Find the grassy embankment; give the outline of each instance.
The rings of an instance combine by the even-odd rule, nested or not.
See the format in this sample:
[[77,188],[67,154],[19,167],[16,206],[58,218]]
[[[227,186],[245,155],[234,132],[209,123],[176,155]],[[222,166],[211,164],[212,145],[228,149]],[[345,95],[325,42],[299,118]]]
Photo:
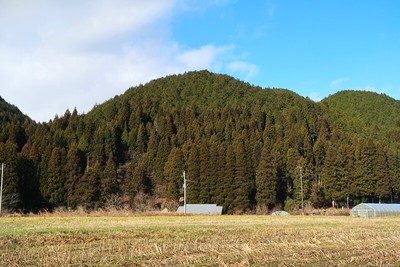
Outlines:
[[281,217],[269,216],[162,216],[110,217],[80,217],[76,216],[58,217],[49,216],[45,217],[16,217],[0,218],[0,266],[369,266],[400,266],[400,217],[364,219],[347,217],[318,217],[296,216]]

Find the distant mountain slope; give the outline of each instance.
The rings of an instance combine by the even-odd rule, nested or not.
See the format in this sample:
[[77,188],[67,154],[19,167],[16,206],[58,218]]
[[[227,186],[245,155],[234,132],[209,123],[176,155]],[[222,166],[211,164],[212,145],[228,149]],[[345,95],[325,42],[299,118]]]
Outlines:
[[0,96],[0,123],[4,123],[14,121],[12,120],[17,120],[22,121],[26,119],[28,119],[28,117],[21,112],[17,107],[12,105],[8,103]]
[[16,143],[19,149],[21,149],[23,145],[26,140],[25,134],[25,130],[23,127],[23,123],[27,121],[31,121],[30,118],[25,115],[16,107],[8,103],[0,96],[0,143],[5,141],[9,139]]
[[326,116],[330,118],[333,123],[337,123],[345,130],[351,133],[361,136],[391,143],[400,143],[400,102],[386,95],[372,92],[362,91],[347,91],[342,91],[328,97],[320,102],[325,111]]

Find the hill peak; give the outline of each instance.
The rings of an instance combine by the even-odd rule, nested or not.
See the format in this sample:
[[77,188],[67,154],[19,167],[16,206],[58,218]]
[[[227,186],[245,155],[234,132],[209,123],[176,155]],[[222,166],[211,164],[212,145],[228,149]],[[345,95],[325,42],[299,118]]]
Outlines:
[[340,124],[345,130],[367,137],[375,139],[386,139],[390,140],[399,132],[400,120],[397,115],[400,113],[400,102],[384,94],[380,94],[375,92],[367,91],[345,90],[330,96],[321,101],[321,105],[328,111],[327,114],[330,119]]

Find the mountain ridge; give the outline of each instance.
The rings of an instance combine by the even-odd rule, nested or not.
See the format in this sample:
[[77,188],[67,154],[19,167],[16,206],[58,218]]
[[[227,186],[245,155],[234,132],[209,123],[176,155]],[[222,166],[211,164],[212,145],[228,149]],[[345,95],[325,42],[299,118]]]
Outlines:
[[[252,212],[274,208],[297,209],[302,191],[307,204],[316,207],[325,207],[334,201],[340,205],[346,205],[348,199],[352,205],[364,201],[400,199],[400,156],[398,139],[387,137],[399,134],[399,127],[390,119],[374,137],[367,134],[370,128],[358,132],[346,125],[346,110],[351,114],[352,107],[341,107],[341,97],[351,104],[363,93],[342,93],[331,96],[318,103],[286,89],[256,87],[228,76],[204,71],[199,71],[165,77],[129,89],[124,93],[97,105],[88,113],[80,115],[75,110],[56,117],[47,123],[36,123],[30,120],[13,120],[3,124],[0,142],[0,161],[6,162],[10,171],[6,194],[19,200],[4,203],[10,209],[32,210],[61,207],[76,208],[80,206],[88,209],[129,206],[134,209],[145,206],[150,209],[176,206],[181,195],[181,170],[187,170],[191,181],[188,199],[192,203],[216,203],[223,206],[226,213]],[[380,96],[379,107],[389,105],[382,110],[396,111],[398,102]],[[366,94],[365,99],[357,102],[361,106],[375,101],[375,94]],[[303,190],[299,190],[299,166],[303,171]],[[11,113],[20,114],[4,101],[3,105]],[[374,120],[368,117],[371,126],[375,126],[383,119]],[[353,124],[363,121],[350,114]]]

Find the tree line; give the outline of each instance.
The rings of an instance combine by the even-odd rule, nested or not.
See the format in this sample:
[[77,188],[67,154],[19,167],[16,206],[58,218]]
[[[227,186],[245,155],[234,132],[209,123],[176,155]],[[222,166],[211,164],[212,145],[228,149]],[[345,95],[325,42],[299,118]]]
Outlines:
[[379,139],[348,131],[332,114],[327,103],[316,103],[287,90],[271,88],[264,89],[247,84],[227,76],[203,71],[170,76],[131,88],[127,92],[93,108],[89,113],[80,115],[76,109],[56,117],[47,123],[36,123],[1,100],[0,111],[2,129],[0,137],[0,162],[7,163],[4,190],[4,206],[11,210],[33,211],[45,208],[50,209],[60,207],[97,209],[111,204],[135,206],[134,198],[143,195],[153,199],[153,208],[160,208],[167,201],[178,203],[182,195],[182,171],[186,169],[188,176],[188,203],[214,203],[224,206],[224,211],[228,213],[253,211],[257,209],[268,210],[276,207],[291,209],[299,206],[301,197],[300,182],[300,169],[303,183],[303,196],[306,202],[317,208],[330,206],[333,200],[340,206],[367,201],[397,202],[400,191],[400,158],[396,143],[391,140]]

